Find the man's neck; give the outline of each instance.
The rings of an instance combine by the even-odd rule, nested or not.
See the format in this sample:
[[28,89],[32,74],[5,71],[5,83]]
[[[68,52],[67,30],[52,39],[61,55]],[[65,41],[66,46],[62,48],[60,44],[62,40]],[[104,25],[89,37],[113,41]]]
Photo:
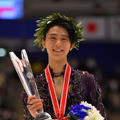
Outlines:
[[53,69],[51,70],[55,73],[59,73],[64,71],[64,67],[67,62],[67,60],[63,61],[50,61],[49,59],[49,66]]

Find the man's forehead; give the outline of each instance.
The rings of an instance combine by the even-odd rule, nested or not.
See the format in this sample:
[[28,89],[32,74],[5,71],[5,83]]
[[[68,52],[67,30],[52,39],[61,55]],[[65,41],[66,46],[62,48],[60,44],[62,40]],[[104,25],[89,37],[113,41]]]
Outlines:
[[55,33],[50,33],[47,35],[52,36],[58,36],[59,35],[65,37],[69,37],[69,35],[68,34],[64,34],[60,33],[59,34]]

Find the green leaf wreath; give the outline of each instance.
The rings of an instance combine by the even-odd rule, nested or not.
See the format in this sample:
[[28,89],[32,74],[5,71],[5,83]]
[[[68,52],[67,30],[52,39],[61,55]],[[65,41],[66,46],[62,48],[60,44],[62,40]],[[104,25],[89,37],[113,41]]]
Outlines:
[[42,50],[43,52],[44,49],[42,45],[42,40],[44,37],[44,32],[48,24],[49,24],[53,21],[58,18],[64,18],[68,20],[73,26],[75,30],[76,39],[75,42],[74,49],[75,47],[78,51],[79,46],[79,42],[84,40],[83,35],[83,27],[80,27],[81,23],[82,22],[78,22],[77,24],[74,23],[74,19],[70,17],[63,16],[58,13],[52,13],[54,14],[50,15],[47,17],[43,19],[41,17],[41,19],[36,21],[37,23],[37,27],[39,28],[36,29],[36,33],[33,35],[37,38],[34,40],[35,45],[39,45],[37,46],[40,47]]

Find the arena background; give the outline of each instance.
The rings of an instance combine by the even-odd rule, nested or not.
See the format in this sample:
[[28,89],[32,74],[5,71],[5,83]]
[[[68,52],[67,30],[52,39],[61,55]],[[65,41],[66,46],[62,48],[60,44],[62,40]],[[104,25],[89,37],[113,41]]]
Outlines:
[[119,120],[120,116],[120,63],[120,4],[120,0],[100,0],[102,1],[94,0],[43,0],[45,1],[39,0],[0,0],[0,120],[23,120],[23,111],[20,96],[22,89],[23,89],[19,79],[9,57],[9,52],[14,51],[17,56],[21,59],[21,50],[26,49],[35,77],[39,73],[44,69],[47,64],[47,57],[46,53],[41,51],[40,49],[33,45],[34,38],[33,34],[35,33],[36,25],[36,20],[43,17],[53,13],[60,12],[60,13],[74,18],[75,22],[82,21],[82,25],[84,28],[84,37],[86,40],[80,43],[79,51],[75,50],[71,51],[68,57],[69,62],[75,69],[79,69],[88,71],[93,74],[94,74],[100,85],[102,89],[102,96],[106,111],[108,120]]

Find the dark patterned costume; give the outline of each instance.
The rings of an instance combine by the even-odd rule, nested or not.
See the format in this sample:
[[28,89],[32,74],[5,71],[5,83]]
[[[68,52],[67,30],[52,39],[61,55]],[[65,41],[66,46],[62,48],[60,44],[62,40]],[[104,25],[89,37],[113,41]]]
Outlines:
[[[93,75],[88,73],[89,72],[85,72],[78,70],[77,71],[72,68],[70,80],[70,85],[72,89],[68,91],[68,96],[66,109],[65,116],[67,115],[72,105],[80,104],[82,100],[83,101],[86,101],[96,107],[105,118],[105,116],[104,107],[102,103],[101,96],[101,90],[95,79]],[[56,118],[54,113],[50,96],[48,88],[48,83],[46,81],[45,77],[45,73],[43,70],[42,74],[38,75],[37,76],[36,81],[39,93],[40,93],[40,98],[44,100],[44,111],[49,113],[52,117],[52,118]],[[32,120],[34,119],[29,112],[26,106],[27,100],[27,95],[24,91],[21,96],[23,102],[24,114],[25,112],[24,116],[25,120]]]

